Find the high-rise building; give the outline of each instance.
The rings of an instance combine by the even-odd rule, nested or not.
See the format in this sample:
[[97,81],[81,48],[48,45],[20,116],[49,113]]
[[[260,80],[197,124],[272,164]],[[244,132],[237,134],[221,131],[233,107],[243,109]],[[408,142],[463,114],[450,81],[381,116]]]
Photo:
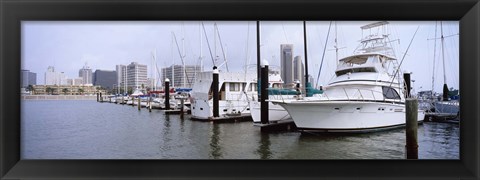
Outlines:
[[21,87],[25,88],[29,86],[30,85],[36,85],[36,73],[31,72],[28,70],[21,70]]
[[85,66],[81,69],[79,71],[79,78],[80,76],[83,80],[83,83],[86,84],[93,84],[93,79],[92,68],[91,70],[89,66],[87,66],[87,63],[85,63]]
[[127,79],[127,73],[126,66],[124,65],[116,65],[117,81],[117,92],[124,92],[124,89],[127,89],[127,83],[126,85]]
[[143,65],[136,62],[132,62],[131,64],[127,65],[127,85],[128,87],[132,87],[132,89],[146,87],[150,85],[147,81],[147,65]]
[[92,83],[96,86],[100,86],[106,89],[107,90],[112,90],[114,86],[114,84],[116,88],[117,80],[117,72],[112,70],[99,70],[97,69],[94,74],[94,83]]
[[293,79],[295,80],[293,81],[300,81],[301,84],[304,84],[305,76],[304,65],[302,61],[302,57],[300,56],[295,56],[293,63],[294,75]]
[[293,66],[293,44],[281,44],[281,55],[280,53],[281,61],[281,77],[285,84],[289,84],[294,83]]
[[49,66],[47,69],[47,72],[45,72],[45,85],[65,85],[67,84],[66,77],[63,71],[59,73],[55,72],[55,70],[53,66]]
[[53,85],[58,84],[57,81],[57,76],[56,74],[53,66],[49,66],[47,69],[47,72],[45,72],[45,82],[44,80],[45,85]]
[[59,72],[61,73],[57,73],[57,84],[60,85],[66,85],[67,83],[66,78],[66,74],[65,76],[64,72]]
[[171,87],[175,87],[192,88],[195,81],[195,74],[201,72],[201,66],[197,65],[185,65],[185,69],[182,65],[172,65],[172,66],[164,68],[162,68],[162,84],[164,84],[164,82],[165,78],[169,78]]

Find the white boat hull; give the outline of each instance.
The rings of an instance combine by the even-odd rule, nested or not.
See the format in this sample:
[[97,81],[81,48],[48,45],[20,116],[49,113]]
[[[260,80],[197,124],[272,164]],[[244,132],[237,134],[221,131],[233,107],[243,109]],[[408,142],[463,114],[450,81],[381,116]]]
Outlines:
[[[290,116],[286,110],[281,106],[277,104],[272,104],[274,103],[269,102],[269,118],[269,122],[274,122],[282,120],[290,119]],[[260,102],[254,101],[256,102],[250,102],[250,110],[252,118],[254,123],[260,123],[261,121],[261,111]]]
[[[405,125],[405,107],[403,104],[381,103],[377,102],[333,101],[299,103],[281,103],[280,105],[287,110],[298,128],[302,130],[311,130],[339,132],[350,131],[366,131]],[[424,117],[424,111],[419,109],[418,116],[418,121],[423,121]]]
[[[220,100],[222,101],[219,101],[219,117],[243,116],[249,116],[251,111],[250,111],[248,102],[246,101],[240,101],[242,100],[237,101],[233,100],[227,101]],[[212,100],[208,101],[202,100],[194,100],[192,104],[191,109],[192,118],[195,119],[205,120],[209,119],[214,116],[213,115],[213,102]]]

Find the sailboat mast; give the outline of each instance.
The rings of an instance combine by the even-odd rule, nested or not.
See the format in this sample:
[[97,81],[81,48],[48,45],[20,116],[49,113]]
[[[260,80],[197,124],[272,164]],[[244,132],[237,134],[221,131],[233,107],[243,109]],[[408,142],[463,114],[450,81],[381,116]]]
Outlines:
[[[183,53],[182,58],[183,59],[186,57],[185,46],[185,41],[184,43],[185,36],[184,38],[185,34],[184,25],[182,21],[182,47]],[[187,80],[186,75],[186,64],[184,60],[183,61],[182,59],[183,66],[183,87],[186,88],[186,84]]]
[[306,21],[303,21],[304,40],[304,46],[305,62],[305,79],[304,83],[305,93],[307,97],[308,95],[308,89],[307,87],[309,74],[308,73],[308,67],[307,44],[306,26]]
[[443,94],[443,101],[447,101],[448,99],[448,87],[446,81],[446,76],[445,65],[444,48],[444,43],[443,26],[442,21],[440,21],[441,29],[441,36],[442,52],[443,69],[444,77]]
[[199,28],[200,42],[200,64],[201,72],[205,71],[204,70],[203,63],[203,54],[202,50],[203,36],[201,32],[201,27],[199,24]]
[[441,37],[442,53],[443,68],[444,78],[444,84],[446,84],[446,77],[445,64],[444,49],[444,39],[442,21],[440,21],[441,29]]
[[432,86],[431,90],[432,94],[431,95],[433,99],[434,86],[435,78],[435,68],[436,52],[436,42],[437,34],[437,30],[438,20],[435,25],[435,30],[434,43],[434,47],[433,62],[432,79]]
[[337,37],[337,21],[335,21],[335,47],[336,57],[337,67],[339,63],[338,58],[338,50],[339,50],[338,46]]

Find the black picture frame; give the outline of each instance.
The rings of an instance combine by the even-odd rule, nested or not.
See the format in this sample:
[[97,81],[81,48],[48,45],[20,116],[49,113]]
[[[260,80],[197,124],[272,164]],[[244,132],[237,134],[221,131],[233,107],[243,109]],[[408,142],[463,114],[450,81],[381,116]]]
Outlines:
[[[313,178],[363,179],[403,179],[420,178],[443,179],[479,179],[479,173],[479,99],[479,83],[480,3],[476,0],[334,0],[281,0],[163,0],[117,1],[99,0],[41,0],[37,1],[25,0],[0,0],[0,56],[0,167],[0,179],[7,179],[68,179],[106,178],[113,179],[145,179],[149,178],[166,179],[305,179]],[[460,91],[462,95],[461,112],[462,118],[460,134],[461,139],[460,150],[460,160],[20,160],[20,93],[17,87],[20,82],[21,36],[21,20],[460,20]]]

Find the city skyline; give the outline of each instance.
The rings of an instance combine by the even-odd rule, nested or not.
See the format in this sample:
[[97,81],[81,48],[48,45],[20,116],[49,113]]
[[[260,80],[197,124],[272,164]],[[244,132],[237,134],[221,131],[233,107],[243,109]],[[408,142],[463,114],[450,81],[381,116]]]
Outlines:
[[[81,68],[85,61],[94,69],[115,70],[116,64],[127,64],[134,61],[144,64],[151,64],[153,52],[156,52],[157,67],[169,67],[174,64],[181,65],[183,58],[186,65],[200,65],[199,57],[202,53],[204,69],[208,72],[213,65],[211,56],[218,60],[215,65],[223,63],[224,53],[229,63],[219,68],[226,72],[226,66],[232,71],[241,72],[245,70],[245,63],[250,72],[255,70],[256,58],[256,21],[250,21],[220,22],[204,21],[205,33],[200,22],[187,21],[183,22],[159,21],[93,22],[83,21],[77,22],[23,21],[22,26],[22,69],[27,69],[42,75],[50,65],[66,73],[66,77],[75,77],[74,72]],[[417,90],[430,90],[432,85],[433,52],[436,48],[435,63],[435,91],[440,92],[443,85],[443,68],[440,50],[440,39],[436,40],[436,47],[433,40],[426,40],[435,38],[435,21],[426,21],[404,22],[390,21],[392,27],[391,39],[399,39],[400,44],[395,43],[397,60],[401,61],[404,53],[417,27],[420,27],[402,65],[402,69],[413,72],[412,77],[415,81],[413,85]],[[334,36],[338,33],[338,58],[350,55],[357,46],[361,36],[360,27],[373,21],[338,21],[336,29],[332,24],[328,42],[326,37],[330,21],[307,21],[307,35],[309,74],[316,78],[322,60],[324,45],[327,41],[324,61],[319,83],[325,85],[331,78],[336,65],[336,54],[334,50]],[[303,21],[273,21],[260,21],[261,52],[261,58],[269,61],[272,67],[279,69],[280,65],[280,44],[293,44],[293,57],[298,56],[304,57],[303,34]],[[445,60],[447,75],[447,83],[450,87],[459,88],[458,34],[458,21],[444,21],[443,30],[445,46]],[[214,36],[215,22],[220,36]],[[440,37],[440,27],[438,23],[436,38]],[[200,37],[202,37],[202,50],[200,54]],[[43,84],[42,79],[38,78],[37,84]],[[151,70],[148,66],[149,74],[146,76],[151,77]],[[208,36],[208,44],[204,34]],[[223,47],[219,45],[222,40]]]

